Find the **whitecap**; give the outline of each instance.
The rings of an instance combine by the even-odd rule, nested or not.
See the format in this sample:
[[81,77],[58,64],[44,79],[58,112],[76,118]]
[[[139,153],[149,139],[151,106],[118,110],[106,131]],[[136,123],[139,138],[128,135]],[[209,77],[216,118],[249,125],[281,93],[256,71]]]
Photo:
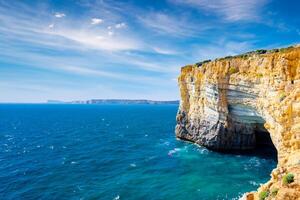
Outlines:
[[157,157],[155,156],[151,156],[147,158],[146,157],[145,161],[149,161]]
[[168,155],[171,156],[182,149],[178,148],[174,148],[173,150],[169,150]]
[[198,151],[202,154],[207,154],[209,151],[206,149],[202,148],[197,150]]
[[54,146],[52,144],[49,148],[53,150],[54,148]]
[[164,145],[169,146],[170,144],[171,143],[167,141],[163,143]]
[[71,164],[77,164],[77,162],[73,161],[72,160]]
[[118,195],[112,200],[119,200],[120,198],[120,196]]
[[143,135],[146,137],[148,137],[148,134]]
[[130,166],[132,167],[136,167],[136,164],[135,163],[131,163]]
[[260,184],[254,181],[249,181],[250,184],[254,186],[259,186]]
[[171,149],[168,153],[169,156],[171,156],[177,151],[172,150]]

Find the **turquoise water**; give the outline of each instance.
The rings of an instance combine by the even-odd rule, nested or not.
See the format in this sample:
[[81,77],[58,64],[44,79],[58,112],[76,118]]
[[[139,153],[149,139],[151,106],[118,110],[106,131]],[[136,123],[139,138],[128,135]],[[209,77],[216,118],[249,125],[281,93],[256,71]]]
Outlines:
[[161,199],[168,200],[202,200],[235,199],[243,193],[257,188],[259,184],[268,180],[271,171],[275,166],[276,162],[269,157],[262,156],[223,154],[212,152],[192,144],[176,140],[174,136],[175,117],[177,109],[176,105],[28,105],[1,104],[0,109],[0,199],[85,199],[132,200],[136,199],[151,200]]

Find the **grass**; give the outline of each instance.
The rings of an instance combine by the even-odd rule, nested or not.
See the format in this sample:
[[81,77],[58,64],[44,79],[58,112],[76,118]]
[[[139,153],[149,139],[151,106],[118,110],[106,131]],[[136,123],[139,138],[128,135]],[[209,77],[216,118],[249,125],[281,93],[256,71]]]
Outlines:
[[259,200],[265,200],[269,195],[269,191],[263,191],[259,193]]
[[286,174],[283,178],[283,180],[282,180],[284,185],[287,185],[293,182],[294,182],[294,175],[291,173]]

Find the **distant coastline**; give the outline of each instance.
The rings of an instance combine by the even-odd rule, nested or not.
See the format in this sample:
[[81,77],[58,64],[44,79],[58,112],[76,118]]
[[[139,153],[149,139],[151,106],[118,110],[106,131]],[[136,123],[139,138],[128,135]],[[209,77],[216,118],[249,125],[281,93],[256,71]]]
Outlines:
[[160,101],[141,99],[93,99],[89,100],[80,100],[72,101],[66,102],[68,101],[52,100],[48,100],[47,103],[50,104],[179,104],[179,100],[165,101]]

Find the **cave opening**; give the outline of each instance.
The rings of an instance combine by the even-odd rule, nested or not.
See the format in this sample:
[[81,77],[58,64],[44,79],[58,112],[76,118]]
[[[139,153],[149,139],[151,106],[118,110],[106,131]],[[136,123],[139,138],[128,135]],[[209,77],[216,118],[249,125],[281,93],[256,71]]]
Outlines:
[[[228,108],[230,118],[232,122],[236,126],[241,127],[237,129],[235,127],[235,132],[238,134],[246,135],[252,132],[251,142],[253,145],[248,150],[238,151],[239,154],[245,154],[267,158],[271,158],[277,162],[277,150],[272,141],[271,136],[267,129],[264,126],[265,122],[266,122],[264,118],[259,114],[255,108],[246,105],[240,104],[230,104]],[[252,137],[254,140],[253,142]]]
[[277,163],[277,150],[273,143],[269,132],[264,128],[263,124],[257,124],[256,127],[255,132],[255,136],[256,144],[255,148],[252,153],[253,153],[258,156],[266,158],[270,158],[276,161]]

